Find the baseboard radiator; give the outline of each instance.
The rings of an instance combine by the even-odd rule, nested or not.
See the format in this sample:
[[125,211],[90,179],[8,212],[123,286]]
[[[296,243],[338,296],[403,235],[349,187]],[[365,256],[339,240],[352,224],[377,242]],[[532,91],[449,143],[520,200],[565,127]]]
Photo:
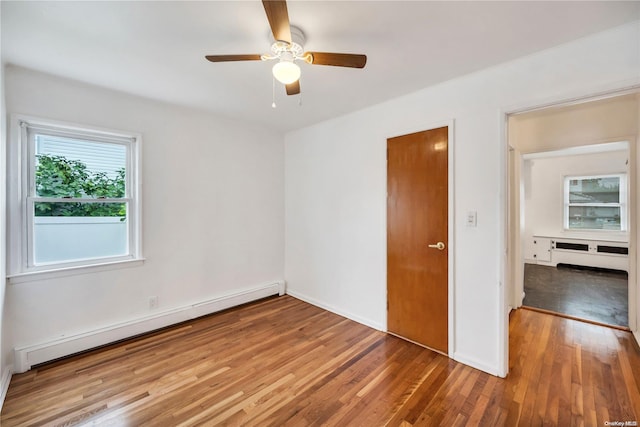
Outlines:
[[103,328],[34,345],[19,347],[14,348],[14,373],[20,373],[28,371],[32,366],[57,359],[146,333],[182,322],[271,296],[285,294],[285,284],[283,280],[250,289],[189,305],[155,313],[151,315],[112,325]]
[[629,246],[627,242],[623,242],[588,239],[579,239],[543,236],[533,236],[533,243],[534,250],[533,257],[533,263],[551,266],[563,264],[594,267],[618,270],[629,271],[629,262],[628,258]]

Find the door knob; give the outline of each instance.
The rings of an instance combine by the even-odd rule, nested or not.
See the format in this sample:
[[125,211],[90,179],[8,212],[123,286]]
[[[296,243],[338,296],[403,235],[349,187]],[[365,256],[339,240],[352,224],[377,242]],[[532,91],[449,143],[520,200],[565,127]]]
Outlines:
[[442,242],[438,242],[435,244],[429,244],[428,247],[431,248],[435,248],[442,251],[443,250],[445,249],[445,244]]

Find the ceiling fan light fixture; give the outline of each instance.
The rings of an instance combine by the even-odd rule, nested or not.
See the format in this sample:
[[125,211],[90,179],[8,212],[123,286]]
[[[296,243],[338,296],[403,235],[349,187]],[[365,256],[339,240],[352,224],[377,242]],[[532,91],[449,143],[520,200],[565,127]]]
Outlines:
[[301,72],[300,67],[292,61],[286,60],[281,60],[273,66],[272,72],[274,77],[280,82],[286,85],[296,82],[300,78]]
[[300,82],[301,70],[296,61],[303,61],[309,64],[316,65],[357,68],[364,68],[367,59],[366,55],[346,53],[318,52],[304,52],[304,46],[306,39],[303,31],[299,28],[290,24],[287,7],[287,0],[262,0],[263,5],[270,28],[270,34],[271,48],[269,53],[260,54],[205,55],[206,59],[211,62],[252,61],[273,61],[277,62],[272,68],[274,87],[276,79],[285,85],[287,95],[300,95]]

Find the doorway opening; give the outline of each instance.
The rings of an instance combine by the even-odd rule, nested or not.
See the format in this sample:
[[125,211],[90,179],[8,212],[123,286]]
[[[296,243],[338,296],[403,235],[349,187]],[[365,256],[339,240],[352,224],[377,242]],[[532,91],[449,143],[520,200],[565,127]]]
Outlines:
[[636,233],[636,161],[640,95],[636,92],[508,115],[508,250],[507,272],[510,285],[507,295],[509,309],[523,306],[589,322],[625,329],[635,329],[637,304],[635,249]]

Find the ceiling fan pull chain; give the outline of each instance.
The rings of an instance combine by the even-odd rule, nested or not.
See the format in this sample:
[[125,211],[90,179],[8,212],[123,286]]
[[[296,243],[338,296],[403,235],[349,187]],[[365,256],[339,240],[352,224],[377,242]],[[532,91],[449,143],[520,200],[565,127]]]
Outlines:
[[272,108],[276,109],[275,96],[275,77],[272,76]]

